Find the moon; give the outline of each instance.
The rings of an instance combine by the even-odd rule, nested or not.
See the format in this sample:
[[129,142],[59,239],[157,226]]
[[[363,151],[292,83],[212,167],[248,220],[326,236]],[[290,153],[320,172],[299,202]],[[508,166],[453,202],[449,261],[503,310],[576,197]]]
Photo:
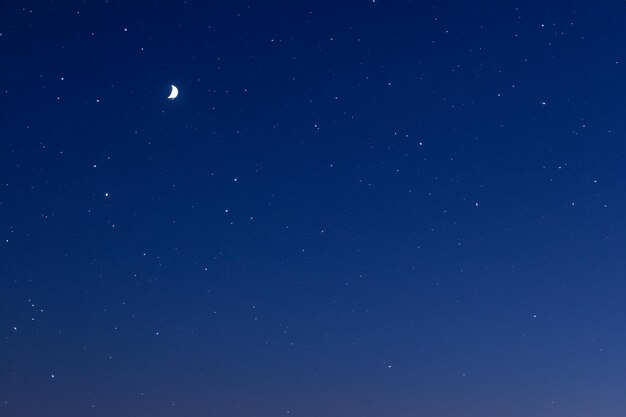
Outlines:
[[171,100],[175,99],[178,95],[178,89],[175,85],[171,85],[171,91],[170,95],[167,98]]

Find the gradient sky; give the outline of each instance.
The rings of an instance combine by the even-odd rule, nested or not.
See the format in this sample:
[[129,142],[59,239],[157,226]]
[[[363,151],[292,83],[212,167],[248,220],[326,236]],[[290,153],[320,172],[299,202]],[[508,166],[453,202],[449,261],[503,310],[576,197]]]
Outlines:
[[[353,1],[8,1],[0,5],[0,413],[8,417],[193,417],[346,416],[373,417],[623,417],[626,413],[626,9],[625,1]],[[179,87],[179,98],[167,100],[171,83]]]

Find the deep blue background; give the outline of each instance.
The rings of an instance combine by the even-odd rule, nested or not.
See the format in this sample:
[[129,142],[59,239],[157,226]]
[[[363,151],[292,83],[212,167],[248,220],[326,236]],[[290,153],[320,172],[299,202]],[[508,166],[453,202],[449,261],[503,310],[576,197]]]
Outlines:
[[[626,4],[622,1],[280,1],[128,2],[6,1],[0,9],[0,415],[16,417],[63,416],[556,416],[622,416],[626,415]],[[171,83],[181,90],[177,100],[166,100]]]

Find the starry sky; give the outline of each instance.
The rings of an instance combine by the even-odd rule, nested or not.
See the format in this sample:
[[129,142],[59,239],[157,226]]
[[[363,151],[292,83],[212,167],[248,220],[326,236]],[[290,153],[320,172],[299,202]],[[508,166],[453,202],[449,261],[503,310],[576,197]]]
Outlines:
[[[9,417],[73,416],[192,417],[341,416],[542,417],[625,416],[626,404],[626,3],[617,0],[443,1],[428,0],[266,1],[8,1],[0,5],[0,413]],[[175,100],[167,100],[172,83],[181,91]]]

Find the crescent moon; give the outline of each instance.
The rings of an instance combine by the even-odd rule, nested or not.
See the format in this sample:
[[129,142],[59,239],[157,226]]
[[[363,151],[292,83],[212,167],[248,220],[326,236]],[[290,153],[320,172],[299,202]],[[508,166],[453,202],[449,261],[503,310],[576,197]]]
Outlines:
[[175,85],[171,85],[171,92],[169,96],[167,98],[172,100],[176,98],[178,95],[178,89]]

